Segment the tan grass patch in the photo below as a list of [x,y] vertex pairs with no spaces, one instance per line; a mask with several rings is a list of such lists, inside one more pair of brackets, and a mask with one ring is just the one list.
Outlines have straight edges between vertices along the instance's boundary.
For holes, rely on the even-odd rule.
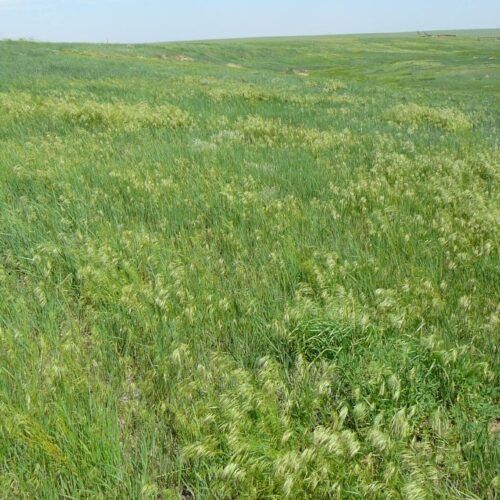
[[8,118],[25,118],[40,117],[46,120],[62,120],[76,125],[87,126],[100,126],[131,131],[143,128],[175,128],[188,126],[192,122],[189,114],[177,107],[169,104],[163,104],[154,106],[144,103],[131,104],[122,102],[103,103],[90,100],[82,100],[71,98],[37,97],[24,93],[0,93],[0,114],[4,114]]
[[454,132],[471,129],[472,125],[466,115],[458,109],[450,108],[435,108],[427,106],[423,106],[413,103],[407,104],[400,104],[388,110],[385,114],[386,119],[398,124],[421,125],[428,124],[452,132]]

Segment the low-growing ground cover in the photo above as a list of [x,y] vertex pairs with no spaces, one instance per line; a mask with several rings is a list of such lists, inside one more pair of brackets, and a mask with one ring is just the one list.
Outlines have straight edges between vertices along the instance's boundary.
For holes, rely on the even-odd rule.
[[402,36],[329,37],[124,46],[43,44],[4,41],[0,47],[0,495],[6,498],[357,498],[495,498],[500,484],[498,473],[499,190],[500,156],[498,145],[500,71],[498,41],[473,37],[429,38]]

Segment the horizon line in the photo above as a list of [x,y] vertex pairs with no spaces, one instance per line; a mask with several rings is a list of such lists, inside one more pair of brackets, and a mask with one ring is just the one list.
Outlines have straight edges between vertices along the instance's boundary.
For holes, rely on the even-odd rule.
[[344,33],[330,33],[290,35],[286,34],[278,35],[264,35],[235,37],[231,36],[218,38],[180,39],[172,40],[164,40],[141,42],[113,42],[108,40],[104,41],[58,41],[38,39],[30,37],[8,38],[0,38],[0,42],[23,42],[38,43],[61,44],[77,44],[100,45],[146,45],[165,44],[206,42],[256,40],[277,39],[304,38],[333,37],[360,36],[365,36],[402,35],[424,33],[457,32],[477,31],[499,31],[498,35],[500,38],[500,27],[492,27],[490,28],[454,28],[424,29],[405,31],[356,32]]

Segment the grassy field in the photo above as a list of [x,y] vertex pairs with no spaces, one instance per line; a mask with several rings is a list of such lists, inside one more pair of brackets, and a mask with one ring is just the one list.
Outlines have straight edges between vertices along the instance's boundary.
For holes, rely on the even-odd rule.
[[455,38],[420,38],[414,35],[252,40],[141,45],[67,45],[4,41],[0,48],[0,498],[409,498],[495,498],[500,489],[499,464],[500,410],[498,400],[500,165],[500,43],[461,35]]

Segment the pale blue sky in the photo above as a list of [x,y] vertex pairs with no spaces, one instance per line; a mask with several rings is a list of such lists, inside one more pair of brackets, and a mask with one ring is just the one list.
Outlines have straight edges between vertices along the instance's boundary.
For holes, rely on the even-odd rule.
[[500,0],[0,0],[0,39],[26,37],[49,41],[142,42],[236,37],[383,32],[470,28],[500,28]]

